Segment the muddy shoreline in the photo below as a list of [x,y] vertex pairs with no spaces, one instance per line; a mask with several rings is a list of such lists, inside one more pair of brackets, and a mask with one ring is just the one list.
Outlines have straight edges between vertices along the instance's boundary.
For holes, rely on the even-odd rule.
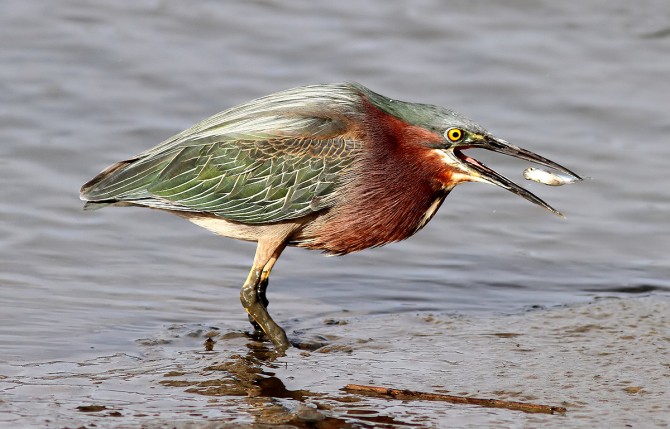
[[[630,299],[604,298],[591,303],[504,316],[464,316],[421,313],[329,319],[314,328],[298,327],[292,332],[315,350],[292,349],[284,356],[277,356],[266,343],[255,341],[242,332],[224,332],[214,326],[170,326],[152,338],[137,340],[137,352],[113,354],[89,360],[0,364],[0,425],[41,428],[90,427],[176,427],[180,428],[239,427],[391,427],[404,426],[435,427],[447,419],[458,418],[459,426],[498,425],[518,427],[664,427],[670,415],[670,396],[666,385],[670,372],[670,299],[660,296]],[[349,394],[340,390],[349,382],[451,394],[551,404],[568,408],[566,415],[535,415],[514,411],[422,401],[398,401]],[[365,334],[375,332],[375,339]]]

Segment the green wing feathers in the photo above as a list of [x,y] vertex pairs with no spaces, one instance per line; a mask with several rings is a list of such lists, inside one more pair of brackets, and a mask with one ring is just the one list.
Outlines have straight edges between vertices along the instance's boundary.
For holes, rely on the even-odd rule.
[[117,202],[123,202],[163,209],[212,213],[229,220],[251,224],[273,222],[300,217],[328,207],[332,202],[343,173],[350,167],[358,142],[338,138],[327,140],[307,139],[303,140],[218,142],[206,145],[186,146],[172,151],[171,156],[156,156],[146,159],[131,160],[116,164],[84,186],[81,194],[92,206]]
[[273,222],[301,217],[330,206],[361,145],[348,124],[356,123],[353,106],[358,100],[355,86],[343,84],[301,87],[267,96],[217,114],[131,159],[112,165],[82,187],[81,198],[87,202],[85,208],[91,209],[113,204],[130,204],[170,210],[212,213],[229,220],[253,224]]

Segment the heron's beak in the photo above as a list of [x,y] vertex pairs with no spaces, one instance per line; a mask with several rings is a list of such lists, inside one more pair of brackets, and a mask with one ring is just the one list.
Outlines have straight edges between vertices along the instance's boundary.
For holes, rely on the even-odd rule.
[[471,180],[479,181],[494,184],[510,191],[562,217],[563,215],[540,198],[478,161],[465,155],[462,150],[473,148],[478,148],[485,149],[526,160],[552,168],[570,175],[579,180],[583,180],[578,175],[565,167],[530,151],[512,145],[503,140],[490,136],[483,136],[479,139],[475,140],[471,140],[461,145],[455,145],[450,148],[459,162],[459,166],[464,169]]

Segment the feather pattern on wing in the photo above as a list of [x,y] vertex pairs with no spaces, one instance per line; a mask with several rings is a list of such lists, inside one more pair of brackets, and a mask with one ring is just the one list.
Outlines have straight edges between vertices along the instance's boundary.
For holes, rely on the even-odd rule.
[[273,222],[300,217],[330,207],[338,189],[350,169],[362,144],[355,126],[357,109],[351,107],[358,102],[357,86],[349,84],[336,85],[317,85],[293,89],[264,97],[215,115],[129,160],[111,166],[82,187],[81,196],[92,205],[121,202],[169,210],[211,213],[233,221],[253,224]]

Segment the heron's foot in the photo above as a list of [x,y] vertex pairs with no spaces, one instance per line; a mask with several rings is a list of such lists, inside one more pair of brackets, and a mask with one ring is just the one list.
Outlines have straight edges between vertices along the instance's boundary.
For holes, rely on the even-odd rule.
[[[264,336],[271,340],[277,350],[284,351],[290,347],[291,345],[285,332],[269,315],[265,310],[266,317],[260,314],[257,314],[258,319],[254,320],[253,324],[255,329],[254,334],[260,338]],[[250,312],[249,318],[253,320],[253,317]]]
[[[269,304],[269,300],[267,299],[266,292],[269,282],[268,277],[261,273],[261,279],[256,288],[256,295],[258,300],[263,307],[267,310]],[[249,313],[248,317],[249,321],[253,327],[254,331],[253,335],[261,339],[265,334],[263,330],[253,317]]]
[[277,350],[284,351],[290,347],[291,345],[284,330],[269,317],[269,321],[266,321],[267,325],[266,330],[249,314],[249,318],[250,322],[254,328],[252,335],[255,339],[262,340],[263,338],[267,338],[271,340]]
[[291,345],[286,334],[284,330],[275,323],[273,322],[274,326],[270,326],[268,331],[265,331],[265,333],[270,339],[277,350],[282,352],[287,350]]
[[248,317],[249,321],[253,327],[254,329],[253,335],[260,338],[264,336],[265,334],[263,330],[260,326],[253,318],[249,313]]
[[[250,274],[249,278],[242,288],[240,295],[241,302],[249,315],[250,320],[255,329],[258,329],[266,335],[273,343],[278,351],[283,351],[290,347],[290,343],[285,332],[271,317],[266,308],[267,302],[264,291],[267,286],[267,282],[260,282],[260,278],[261,274],[260,270],[253,270]],[[261,289],[260,283],[265,283],[265,287]]]

